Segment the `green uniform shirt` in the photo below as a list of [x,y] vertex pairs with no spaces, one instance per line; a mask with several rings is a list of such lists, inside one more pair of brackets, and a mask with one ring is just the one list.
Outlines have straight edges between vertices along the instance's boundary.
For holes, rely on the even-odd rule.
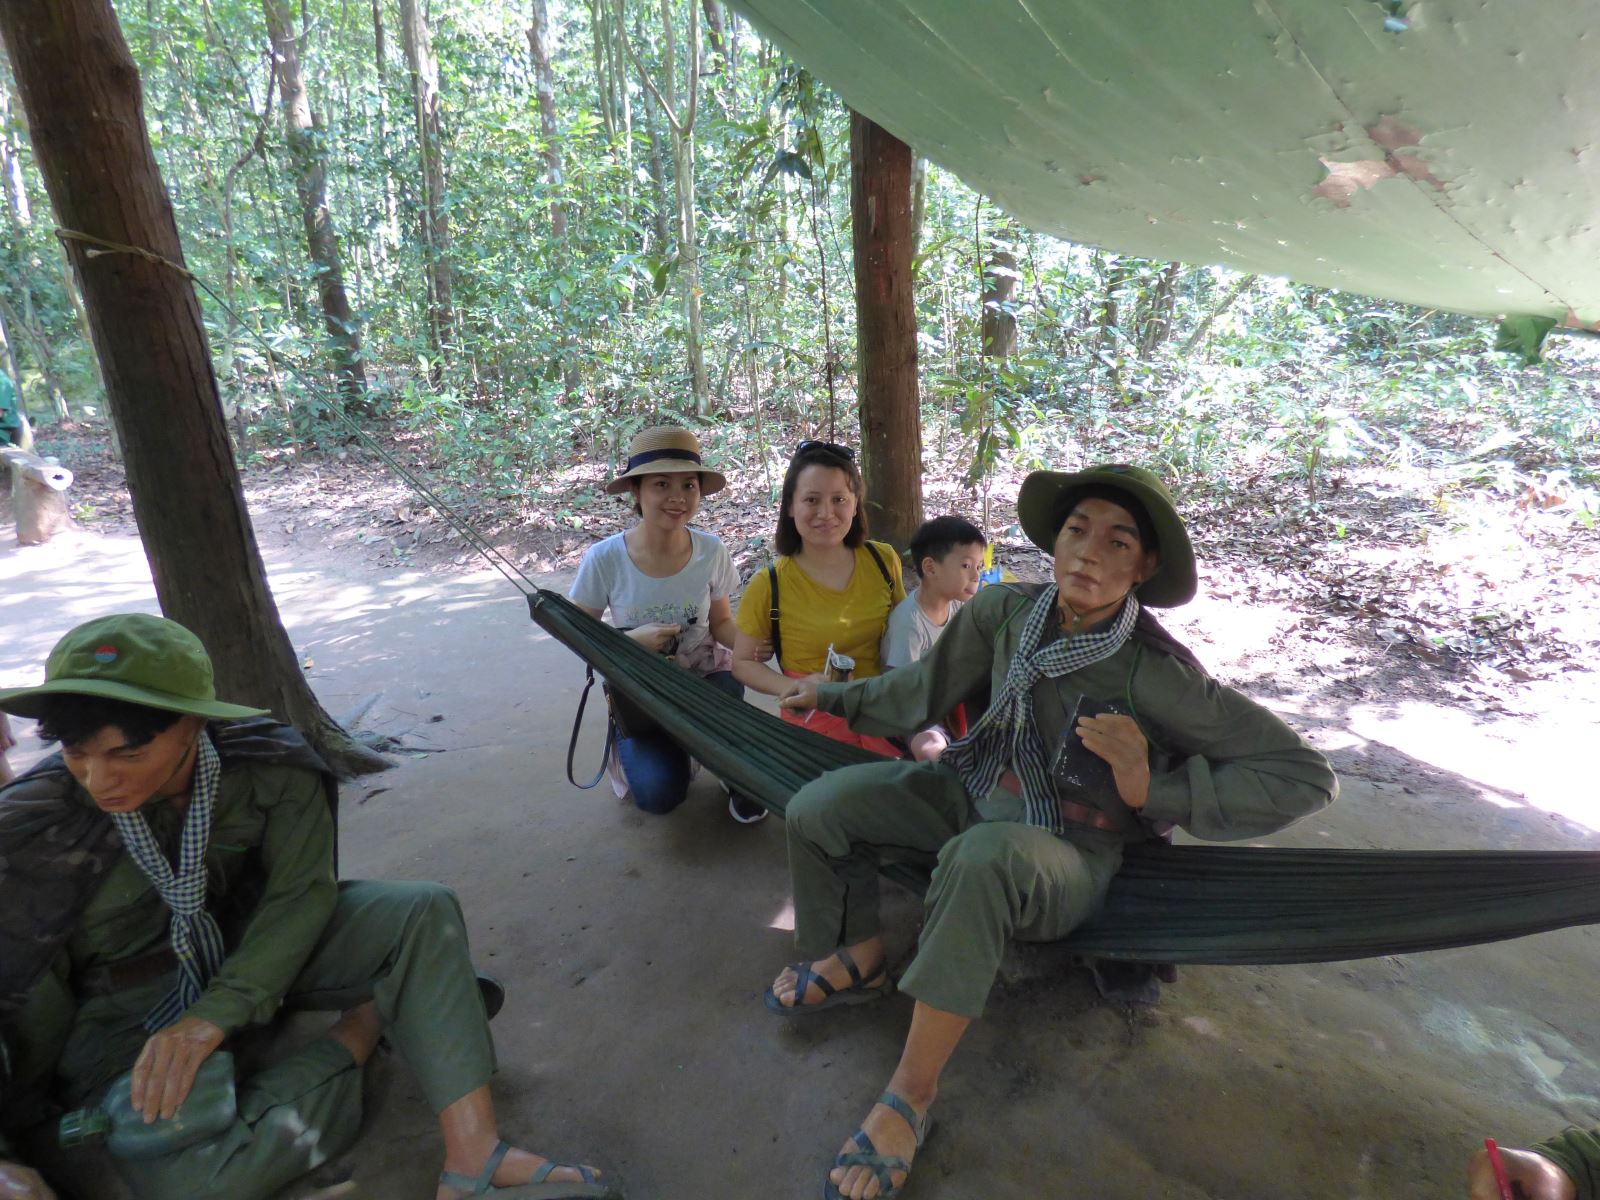
[[[314,948],[335,906],[337,890],[333,861],[334,829],[321,776],[308,769],[237,761],[223,766],[207,852],[209,910],[219,919],[228,949],[225,961],[185,1016],[205,1019],[228,1032],[270,1020]],[[60,1064],[76,1093],[97,1086],[128,1067],[120,1061],[94,1072],[91,1063],[95,1039],[84,1032],[103,1020],[110,1026],[117,996],[80,997],[72,981],[84,971],[158,950],[170,944],[170,911],[135,862],[125,854],[108,872],[50,971],[36,988],[18,1017],[19,1079],[41,1080]],[[142,809],[160,845],[174,848],[184,815],[168,801],[154,801]]]
[[[1061,742],[1078,695],[1121,702],[1135,714],[1151,745],[1151,779],[1148,802],[1139,814],[1148,820],[1177,824],[1204,840],[1237,840],[1267,834],[1329,804],[1337,795],[1337,780],[1327,760],[1273,713],[1177,659],[1129,639],[1114,655],[1057,679],[1042,678],[1034,687],[1034,720],[1048,752]],[[970,696],[999,693],[1035,598],[1015,587],[989,585],[952,617],[944,633],[923,659],[882,676],[845,684],[819,684],[818,707],[846,718],[855,731],[878,736],[906,735],[941,717]],[[988,819],[1020,819],[1020,799],[1001,792],[978,803]],[[1129,816],[1129,836],[1145,836]]]
[[1572,1127],[1560,1135],[1533,1147],[1533,1151],[1552,1161],[1573,1180],[1577,1190],[1577,1200],[1600,1200],[1600,1128],[1589,1132]]

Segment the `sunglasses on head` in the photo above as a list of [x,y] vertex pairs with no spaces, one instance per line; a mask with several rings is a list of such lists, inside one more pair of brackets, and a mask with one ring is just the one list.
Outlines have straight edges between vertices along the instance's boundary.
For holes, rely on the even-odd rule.
[[811,439],[801,440],[795,451],[796,456],[810,452],[823,451],[847,460],[854,460],[857,454],[853,448],[839,444],[826,441]]

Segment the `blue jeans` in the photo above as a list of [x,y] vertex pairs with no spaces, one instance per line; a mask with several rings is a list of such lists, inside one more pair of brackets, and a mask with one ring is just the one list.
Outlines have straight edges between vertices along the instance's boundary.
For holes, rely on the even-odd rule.
[[[690,778],[690,756],[665,733],[660,731],[637,738],[617,738],[618,756],[636,806],[642,811],[659,815],[673,811],[685,798]],[[744,699],[744,688],[728,670],[704,675],[705,682],[736,699]]]

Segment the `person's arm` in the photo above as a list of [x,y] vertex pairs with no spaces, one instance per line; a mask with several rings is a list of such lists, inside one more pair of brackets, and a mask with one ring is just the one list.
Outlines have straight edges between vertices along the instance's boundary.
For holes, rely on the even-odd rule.
[[56,1200],[55,1194],[38,1172],[15,1160],[0,1139],[0,1200]]
[[[1145,651],[1135,683],[1137,711],[1176,741],[1177,766],[1149,777],[1146,801],[1138,805],[1118,781],[1124,797],[1149,820],[1174,823],[1205,840],[1239,840],[1273,832],[1329,805],[1338,795],[1337,779],[1327,759],[1271,711],[1170,657]],[[1097,723],[1132,722],[1128,718],[1096,718]]]
[[251,800],[266,811],[266,824],[259,851],[266,880],[262,895],[237,947],[227,956],[202,993],[177,1022],[156,1032],[145,1042],[132,1071],[131,1103],[149,1119],[170,1118],[188,1095],[200,1067],[229,1034],[249,1024],[263,1024],[273,1016],[316,945],[336,904],[337,888],[333,864],[333,825],[321,776],[310,770],[273,768],[266,778],[251,781],[261,791]]
[[711,633],[716,642],[730,649],[734,649],[736,645],[738,629],[733,616],[730,597],[714,597],[710,602],[707,621]]
[[333,863],[334,830],[322,778],[314,771],[277,767],[256,785],[266,793],[255,800],[267,813],[259,856],[267,883],[240,941],[184,1016],[206,1020],[230,1033],[246,1025],[270,1021],[314,948],[332,914],[338,895]]
[[889,616],[880,649],[880,661],[885,671],[908,666],[917,660],[911,643],[914,630],[914,614],[908,610],[916,602],[912,601],[902,601],[894,607]]
[[740,600],[735,621],[736,631],[734,640],[732,674],[741,684],[764,694],[782,697],[791,690],[796,681],[767,665],[771,655],[770,583],[767,571],[762,568],[751,578]]
[[[1560,1135],[1539,1143],[1527,1150],[1500,1149],[1500,1154],[1510,1182],[1520,1185],[1529,1200],[1600,1200],[1600,1129],[1586,1131],[1570,1127]],[[1469,1170],[1470,1200],[1499,1200],[1499,1192],[1485,1152],[1474,1154]]]
[[[610,590],[604,558],[600,548],[603,543],[591,547],[585,554],[567,597],[580,610],[597,620],[602,620],[606,609],[610,602]],[[623,631],[625,635],[653,653],[664,653],[671,641],[681,633],[682,627],[676,624],[648,623]]]

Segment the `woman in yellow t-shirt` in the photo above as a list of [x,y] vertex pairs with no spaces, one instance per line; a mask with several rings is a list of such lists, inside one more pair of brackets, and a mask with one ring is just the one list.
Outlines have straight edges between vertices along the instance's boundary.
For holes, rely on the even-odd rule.
[[[829,647],[855,660],[853,679],[881,674],[879,649],[890,613],[905,596],[899,556],[885,543],[867,541],[861,475],[852,449],[829,442],[801,441],[790,463],[784,479],[774,547],[778,555],[772,567],[757,573],[746,587],[737,612],[733,674],[746,687],[780,698],[793,690],[795,678],[822,678]],[[842,719],[819,711],[800,713],[782,710],[784,718],[841,741],[893,757],[902,753],[892,742],[853,732]],[[775,632],[771,618],[773,581],[777,584],[778,627]],[[755,658],[769,646],[779,670]]]

